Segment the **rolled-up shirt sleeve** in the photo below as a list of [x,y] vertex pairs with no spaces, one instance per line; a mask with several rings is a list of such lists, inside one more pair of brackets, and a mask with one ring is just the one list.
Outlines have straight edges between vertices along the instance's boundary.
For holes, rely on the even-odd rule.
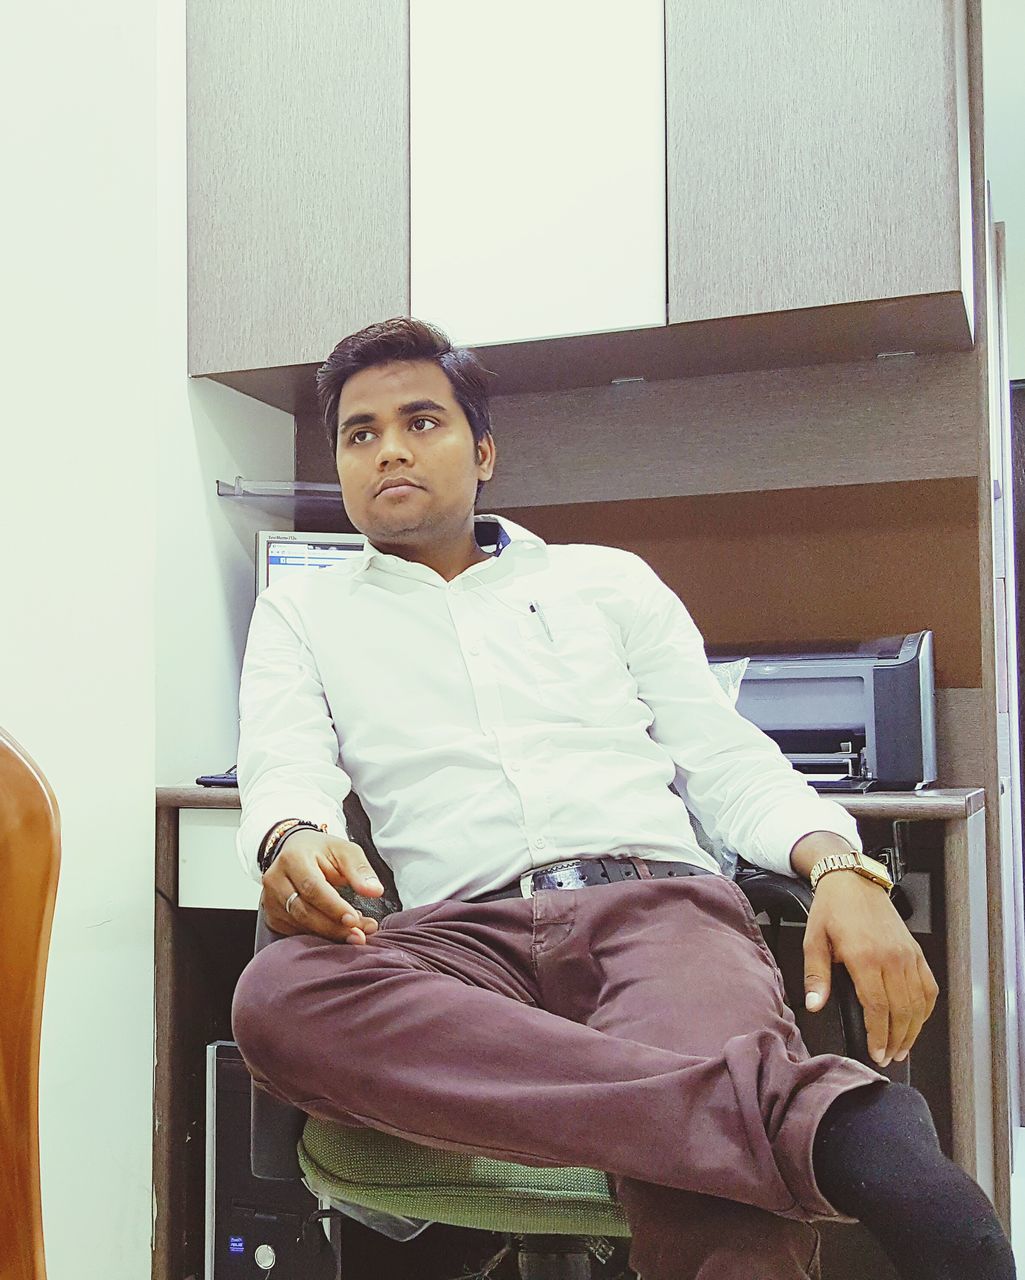
[[237,775],[243,812],[236,846],[243,865],[250,874],[259,880],[258,853],[264,837],[275,824],[291,817],[327,825],[328,833],[348,838],[342,805],[351,788],[351,780],[339,763],[338,741],[324,688],[298,614],[290,599],[271,590],[258,597],[249,632],[242,671],[240,693],[240,732]]
[[676,784],[690,810],[699,818],[707,833],[755,865],[789,876],[796,876],[790,864],[790,852],[801,838],[815,831],[832,831],[860,851],[861,845],[855,821],[841,806],[817,795],[768,736],[738,713],[709,668],[701,635],[682,602],[642,559],[634,557],[634,615],[624,638],[628,664],[637,683],[639,696],[655,716],[648,733],[669,752],[677,767]]

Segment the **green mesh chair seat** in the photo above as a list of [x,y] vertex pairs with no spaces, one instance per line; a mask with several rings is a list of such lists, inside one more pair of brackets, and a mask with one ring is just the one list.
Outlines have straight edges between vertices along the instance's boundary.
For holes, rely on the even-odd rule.
[[621,1208],[610,1196],[605,1174],[585,1168],[536,1168],[493,1159],[437,1150],[369,1129],[355,1129],[310,1119],[306,1123],[298,1151],[301,1168],[314,1195],[384,1213],[497,1232],[625,1237],[630,1234]]

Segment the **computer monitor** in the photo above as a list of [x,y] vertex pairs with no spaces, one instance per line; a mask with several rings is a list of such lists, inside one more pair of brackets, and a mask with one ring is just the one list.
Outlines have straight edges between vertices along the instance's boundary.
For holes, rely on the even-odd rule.
[[356,533],[322,533],[291,531],[260,531],[257,535],[257,594],[287,575],[335,565],[361,552],[365,542],[364,535]]

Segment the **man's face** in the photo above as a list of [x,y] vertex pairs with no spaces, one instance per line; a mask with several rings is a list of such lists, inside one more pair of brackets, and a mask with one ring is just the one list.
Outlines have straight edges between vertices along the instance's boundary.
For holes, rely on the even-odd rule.
[[[353,525],[379,547],[417,545],[455,536],[471,522],[478,481],[490,479],[494,463],[494,443],[488,435],[476,449],[471,429],[445,372],[432,361],[402,361],[365,369],[350,377],[343,386],[338,409],[339,426],[336,461],[344,505]],[[384,482],[405,477],[420,487],[380,488]]]

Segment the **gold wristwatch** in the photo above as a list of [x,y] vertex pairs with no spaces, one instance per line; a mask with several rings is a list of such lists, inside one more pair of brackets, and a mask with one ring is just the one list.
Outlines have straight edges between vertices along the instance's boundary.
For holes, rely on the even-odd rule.
[[810,873],[810,884],[813,891],[822,877],[832,871],[843,869],[851,870],[881,886],[889,893],[895,887],[886,868],[882,863],[859,852],[851,851],[827,855],[814,864]]

